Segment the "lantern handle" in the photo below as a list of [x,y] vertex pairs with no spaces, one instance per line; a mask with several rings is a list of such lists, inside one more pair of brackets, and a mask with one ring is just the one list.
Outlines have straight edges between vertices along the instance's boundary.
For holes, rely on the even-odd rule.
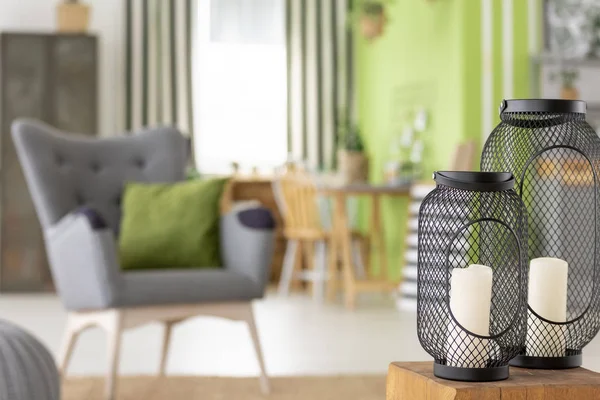
[[508,104],[506,100],[504,99],[503,99],[500,104],[499,109],[499,114],[501,117],[502,113],[506,110]]

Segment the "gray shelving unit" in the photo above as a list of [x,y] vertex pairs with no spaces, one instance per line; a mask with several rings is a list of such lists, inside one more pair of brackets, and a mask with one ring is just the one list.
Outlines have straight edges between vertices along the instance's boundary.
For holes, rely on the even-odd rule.
[[42,233],[11,137],[10,126],[16,118],[34,118],[45,122],[65,131],[93,135],[97,133],[98,63],[98,45],[96,37],[88,35],[29,33],[0,33],[0,222],[0,291],[41,291],[52,290],[53,286],[47,262]]

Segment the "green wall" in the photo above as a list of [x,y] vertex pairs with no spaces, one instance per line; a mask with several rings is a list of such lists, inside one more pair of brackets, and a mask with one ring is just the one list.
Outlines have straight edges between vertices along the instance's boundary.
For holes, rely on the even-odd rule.
[[[429,115],[428,129],[422,135],[425,145],[423,168],[423,178],[428,178],[434,170],[448,169],[456,145],[470,138],[482,145],[481,114],[481,1],[475,0],[430,1],[424,0],[398,0],[387,6],[388,23],[384,35],[368,43],[357,34],[356,46],[357,102],[359,121],[371,163],[370,179],[374,182],[382,182],[384,164],[392,158],[390,148],[398,138],[403,121],[408,121],[406,114],[422,107]],[[527,97],[529,89],[528,76],[527,1],[515,1],[513,18],[514,30],[514,97]],[[387,199],[384,204],[385,228],[389,261],[395,277],[399,276],[403,255],[407,203],[401,200]],[[502,0],[493,0],[494,37],[493,62],[494,114],[497,122],[497,109],[502,96]],[[363,223],[367,221],[368,205],[363,205]]]

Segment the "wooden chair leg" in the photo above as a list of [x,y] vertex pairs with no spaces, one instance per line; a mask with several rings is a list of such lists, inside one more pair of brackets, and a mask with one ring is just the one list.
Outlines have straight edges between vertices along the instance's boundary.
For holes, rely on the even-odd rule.
[[343,194],[338,194],[336,197],[336,210],[337,214],[336,233],[339,249],[341,253],[342,267],[342,272],[344,279],[344,288],[345,304],[348,309],[355,309],[356,285],[356,281],[352,257],[352,241],[348,226],[347,213],[346,209],[345,198]]
[[296,254],[298,249],[298,240],[288,240],[286,247],[280,280],[278,290],[279,295],[286,296],[289,294],[291,282],[295,271]]
[[302,275],[305,270],[305,264],[304,249],[305,245],[303,241],[298,240],[297,243],[298,243],[294,260],[294,265],[291,285],[291,290],[298,291],[304,291],[305,287],[304,282],[301,278]]
[[253,344],[257,358],[260,370],[260,383],[263,394],[270,394],[270,387],[268,378],[264,362],[263,355],[258,334],[253,311],[251,302],[249,305],[249,311],[247,321]]
[[170,346],[171,335],[173,326],[175,325],[176,321],[168,321],[164,323],[164,329],[165,327],[163,338],[161,351],[161,355],[159,369],[159,376],[164,377],[166,374],[166,368]]
[[118,310],[114,310],[114,312],[110,314],[103,326],[107,334],[107,339],[108,370],[105,385],[105,396],[106,400],[116,400],[116,392],[118,369],[122,330],[122,312]]
[[313,284],[313,295],[315,300],[320,303],[324,301],[326,283],[329,278],[328,274],[327,259],[327,251],[326,242],[323,240],[314,243],[315,248],[314,259],[314,272],[315,280]]
[[70,361],[75,344],[80,332],[79,328],[74,322],[74,317],[68,314],[67,319],[67,323],[63,335],[61,347],[58,356],[57,361],[59,373],[61,377],[65,377],[67,372],[68,365]]
[[327,243],[327,265],[328,270],[327,291],[326,296],[328,302],[334,302],[337,290],[338,278],[338,254],[336,246],[337,246],[335,239],[332,236]]
[[360,239],[353,238],[351,242],[352,256],[355,275],[357,279],[367,279],[367,271],[365,263],[363,247]]

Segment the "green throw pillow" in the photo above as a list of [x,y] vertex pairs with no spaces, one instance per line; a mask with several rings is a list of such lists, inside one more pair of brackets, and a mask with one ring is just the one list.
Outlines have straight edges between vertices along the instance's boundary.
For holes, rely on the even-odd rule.
[[128,183],[125,188],[119,242],[120,261],[122,269],[191,268],[221,267],[219,241],[219,202],[227,179],[213,179],[211,180],[198,180],[169,184]]

